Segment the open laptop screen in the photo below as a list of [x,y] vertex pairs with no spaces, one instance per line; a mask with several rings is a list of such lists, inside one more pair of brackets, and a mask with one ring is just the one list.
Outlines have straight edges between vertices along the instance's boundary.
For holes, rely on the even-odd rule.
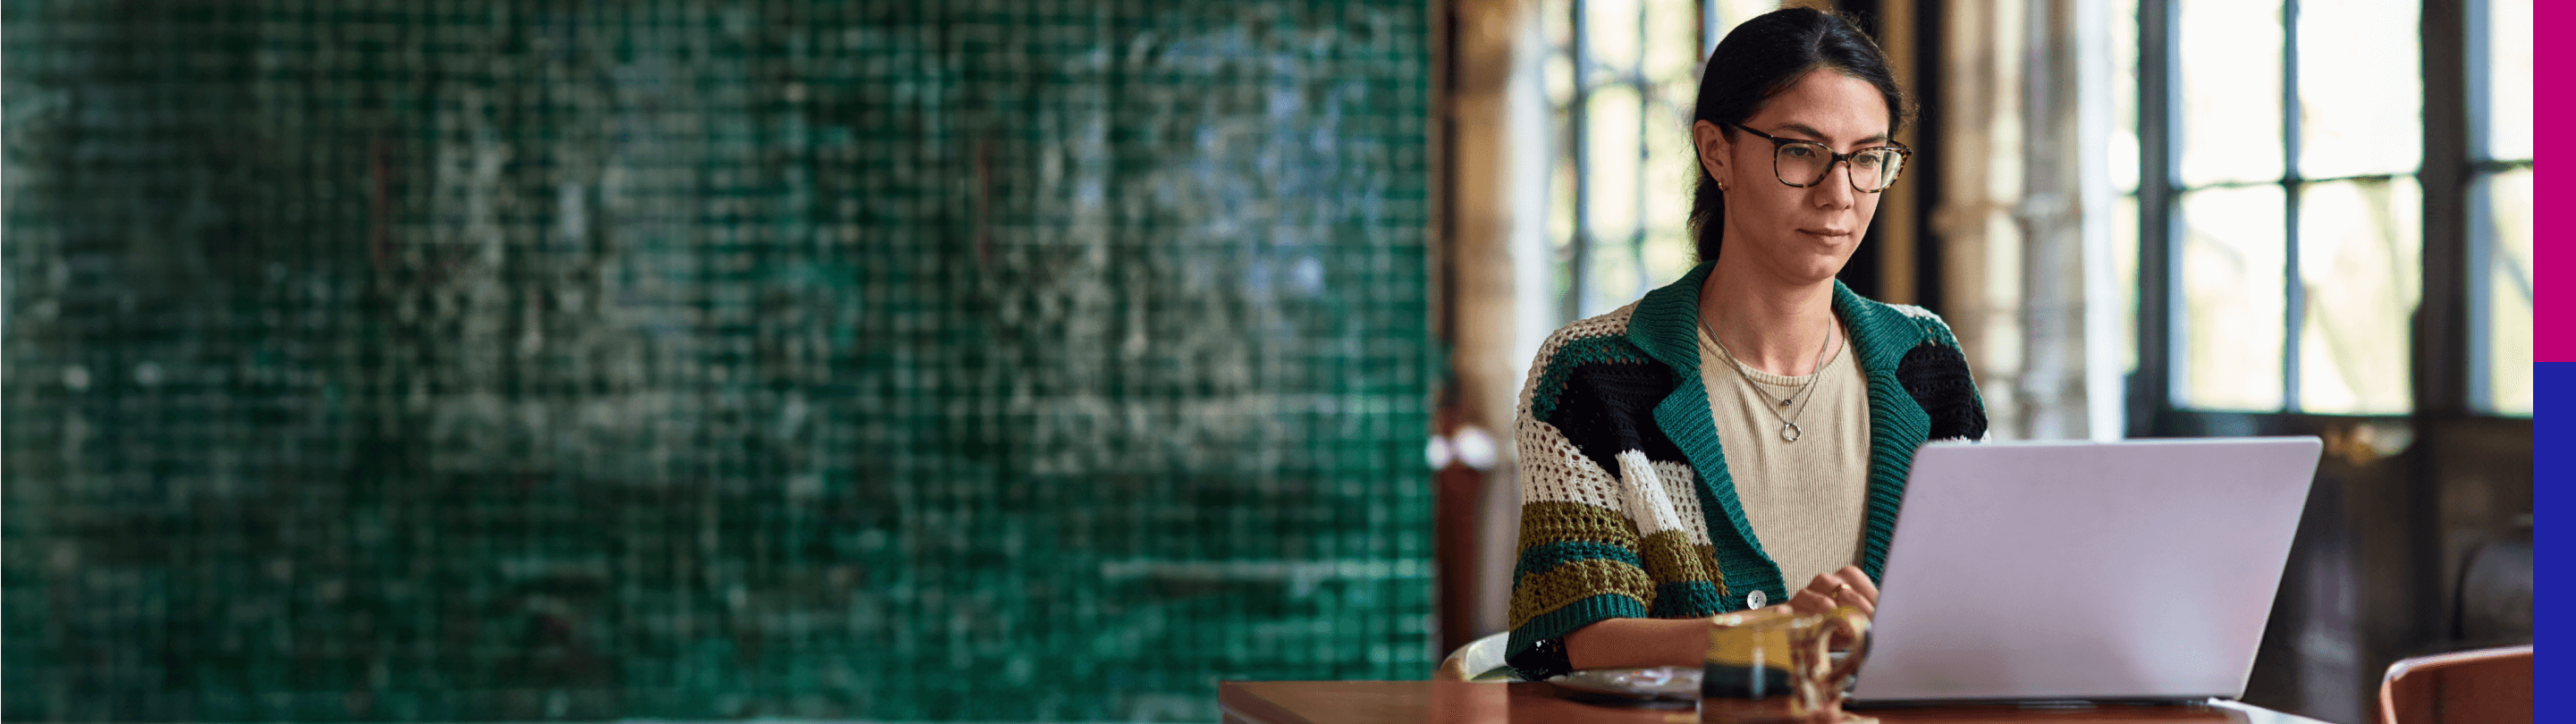
[[2236,698],[2244,689],[2321,451],[2316,437],[2147,440],[2110,443],[1937,443],[1924,447],[1915,458],[1884,574],[1867,657],[1852,694],[1855,701]]

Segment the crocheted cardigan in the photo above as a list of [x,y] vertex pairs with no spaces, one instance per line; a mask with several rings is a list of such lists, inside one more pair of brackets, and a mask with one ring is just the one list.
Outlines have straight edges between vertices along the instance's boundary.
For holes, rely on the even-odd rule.
[[[1624,617],[1687,618],[1788,601],[1789,587],[1748,523],[1727,470],[1700,370],[1697,300],[1711,266],[1706,265],[1618,310],[1568,325],[1546,340],[1523,388],[1515,431],[1524,481],[1519,553],[1510,602],[1507,661],[1529,681],[1565,673],[1562,636],[1599,620]],[[1984,437],[1987,419],[1955,337],[1945,323],[1926,309],[1868,301],[1836,281],[1832,300],[1867,382],[1870,430],[1866,505],[1860,565],[1873,580],[1880,578],[1913,452],[1927,440]]]

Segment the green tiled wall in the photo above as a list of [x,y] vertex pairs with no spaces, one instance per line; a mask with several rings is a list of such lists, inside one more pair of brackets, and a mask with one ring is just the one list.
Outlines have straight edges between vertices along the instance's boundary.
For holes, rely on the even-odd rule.
[[1426,324],[1428,37],[1425,2],[548,0],[6,0],[0,303],[0,562],[0,687],[7,720],[426,720],[797,717],[897,720],[1213,720],[1216,678],[1422,678],[1430,669],[1430,508],[1422,460],[1435,359]]

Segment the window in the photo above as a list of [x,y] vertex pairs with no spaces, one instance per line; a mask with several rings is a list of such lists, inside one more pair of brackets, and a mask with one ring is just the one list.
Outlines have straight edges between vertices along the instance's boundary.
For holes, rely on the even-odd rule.
[[2160,406],[2196,411],[2352,415],[2405,415],[2422,403],[2415,385],[2414,318],[2427,292],[2467,296],[2470,323],[2469,406],[2482,413],[2530,413],[2529,0],[2491,0],[2474,11],[2467,46],[2478,87],[2468,94],[2476,172],[2470,189],[2469,280],[2426,280],[2427,199],[2459,188],[2425,189],[2428,162],[2425,144],[2428,103],[2452,97],[2428,93],[2420,0],[2138,0],[2138,55],[2117,60],[2141,92],[2114,145],[2137,142],[2138,183],[2113,173],[2140,239],[2139,346],[2149,357],[2138,365]]
[[1687,224],[1692,185],[1697,179],[1688,130],[1700,67],[1718,39],[1740,22],[1779,6],[1766,0],[1573,0],[1542,10],[1549,49],[1544,81],[1555,133],[1548,193],[1547,234],[1553,246],[1558,323],[1605,313],[1684,273],[1693,262]]
[[2415,7],[2410,0],[2338,0],[2332,4],[2294,0],[2176,0],[2171,10],[2173,54],[2155,66],[2172,75],[2173,103],[2162,109],[2173,149],[2158,175],[2166,202],[2170,284],[2174,285],[2170,398],[2173,405],[2190,409],[2339,414],[2399,414],[2411,409],[2409,322],[2419,298],[2423,113]]

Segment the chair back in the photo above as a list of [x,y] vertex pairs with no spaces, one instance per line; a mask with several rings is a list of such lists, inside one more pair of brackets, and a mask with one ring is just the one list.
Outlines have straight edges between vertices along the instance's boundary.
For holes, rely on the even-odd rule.
[[1451,653],[1434,673],[1433,679],[1439,681],[1519,681],[1518,677],[1504,666],[1504,651],[1508,643],[1509,632],[1501,632],[1477,639]]
[[2532,645],[2520,645],[2409,658],[2390,665],[2379,692],[2382,724],[2508,724],[2533,721]]

